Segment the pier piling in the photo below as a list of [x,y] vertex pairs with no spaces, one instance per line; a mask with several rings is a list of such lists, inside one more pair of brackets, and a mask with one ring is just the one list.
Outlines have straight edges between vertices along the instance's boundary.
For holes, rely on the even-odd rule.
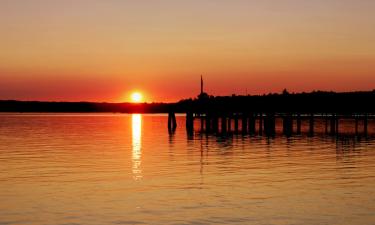
[[312,136],[314,135],[314,114],[310,114],[309,123],[309,135]]
[[264,120],[264,126],[265,134],[268,136],[274,136],[275,134],[275,129],[276,131],[275,127],[276,123],[275,125],[275,118],[274,114],[270,113],[267,113],[266,118]]
[[364,116],[364,135],[367,136],[368,132],[368,116],[366,113]]
[[249,118],[249,134],[251,134],[251,135],[255,134],[255,129],[256,131],[255,125],[256,127],[255,121],[256,117],[255,119],[254,113],[250,113]]
[[194,126],[194,116],[192,112],[187,112],[186,115],[186,127],[187,131],[191,132],[192,130],[193,132]]
[[239,127],[239,123],[238,119],[239,121],[238,114],[235,114],[234,117],[234,129],[235,133],[238,133]]
[[358,136],[358,125],[359,127],[358,115],[355,115],[355,135]]
[[301,134],[301,125],[302,123],[301,118],[301,114],[297,114],[297,132],[296,130],[297,134]]
[[248,114],[244,113],[242,115],[242,134],[247,134],[248,130],[247,131],[248,120],[247,115]]
[[263,117],[262,113],[259,113],[259,135],[262,135],[263,133]]
[[175,114],[174,112],[169,112],[168,115],[168,129],[169,133],[174,133],[177,127],[177,124]]
[[207,113],[206,115],[205,122],[205,130],[207,133],[211,132],[211,119],[210,114]]
[[221,132],[223,133],[227,133],[227,119],[226,115],[223,115],[221,119]]
[[283,131],[284,135],[289,136],[291,136],[293,131],[293,122],[292,115],[290,114],[288,114],[283,116]]
[[333,114],[332,113],[330,120],[330,133],[331,135],[335,135],[336,133],[336,127],[335,123],[336,123],[335,115]]

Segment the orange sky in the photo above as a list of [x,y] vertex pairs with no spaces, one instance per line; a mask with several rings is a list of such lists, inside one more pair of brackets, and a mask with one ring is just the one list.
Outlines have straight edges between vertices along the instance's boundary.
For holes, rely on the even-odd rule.
[[196,96],[199,91],[200,74],[204,75],[207,93],[216,95],[245,94],[261,94],[269,92],[279,92],[284,88],[293,91],[330,90],[340,91],[361,90],[373,90],[375,86],[375,0],[317,0],[313,1],[293,0],[267,0],[263,1],[237,0],[230,1],[222,0],[189,1],[169,0],[137,1],[101,0],[1,0],[0,8],[0,99],[90,101],[103,101],[114,102],[127,101],[131,91],[138,90],[144,93],[147,101],[171,101]]

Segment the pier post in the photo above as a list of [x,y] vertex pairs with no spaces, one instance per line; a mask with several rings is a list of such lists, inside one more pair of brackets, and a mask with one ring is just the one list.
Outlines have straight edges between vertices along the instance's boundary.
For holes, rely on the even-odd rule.
[[227,127],[227,131],[230,132],[231,132],[231,125],[232,127],[231,117],[229,114],[228,117],[227,124],[228,122]]
[[250,113],[249,118],[249,133],[251,134],[255,134],[255,129],[256,131],[255,125],[256,127],[255,121],[255,117],[254,113]]
[[331,135],[335,135],[336,133],[336,129],[335,131],[336,125],[335,126],[336,121],[335,116],[336,115],[332,114],[330,120],[330,133]]
[[328,116],[326,113],[324,117],[325,121],[325,134],[328,134]]
[[218,127],[219,119],[217,115],[214,115],[213,118],[213,122],[212,120],[213,125],[212,123],[213,131],[213,132],[217,133],[218,131]]
[[168,115],[168,129],[169,133],[174,133],[176,129],[177,125],[175,114],[174,112],[169,112]]
[[284,135],[289,136],[291,136],[293,131],[293,122],[291,114],[286,114],[285,116],[284,114],[283,121],[283,131]]
[[266,116],[266,117],[264,121],[264,127],[265,133],[267,136],[271,136],[275,135],[275,115],[270,113],[269,112]]
[[205,126],[205,130],[207,133],[211,132],[211,116],[208,112],[206,115],[205,122],[206,122]]
[[337,115],[335,119],[336,119],[335,122],[335,131],[336,135],[339,135],[339,116]]
[[194,114],[191,112],[187,112],[186,115],[186,127],[187,131],[191,132],[192,130],[193,132],[194,126]]
[[203,133],[204,127],[204,118],[202,114],[200,114],[200,120],[201,130]]
[[247,134],[247,130],[248,132],[247,128],[248,120],[247,115],[248,114],[244,113],[242,115],[242,134]]
[[355,115],[355,135],[358,136],[358,127],[359,123],[358,119],[358,115]]
[[297,115],[297,134],[301,134],[301,115],[299,112]]
[[368,130],[368,116],[366,113],[364,116],[364,135],[367,136]]
[[221,133],[227,133],[227,120],[226,115],[223,115],[221,119]]
[[314,135],[314,114],[310,114],[309,123],[309,135],[312,136]]
[[238,133],[239,121],[237,120],[239,119],[238,116],[237,112],[234,116],[234,129],[235,133]]
[[263,117],[262,113],[259,113],[259,135],[262,135],[263,133]]

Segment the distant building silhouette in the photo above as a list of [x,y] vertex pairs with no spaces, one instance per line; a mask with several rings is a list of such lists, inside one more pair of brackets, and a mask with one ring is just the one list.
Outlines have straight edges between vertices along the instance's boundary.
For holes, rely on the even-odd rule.
[[207,99],[209,98],[208,94],[204,92],[204,84],[203,77],[201,74],[201,90],[199,96],[198,94],[198,99],[200,100]]
[[203,78],[201,74],[201,92],[200,93],[202,96],[203,92],[203,87],[204,83],[203,82]]

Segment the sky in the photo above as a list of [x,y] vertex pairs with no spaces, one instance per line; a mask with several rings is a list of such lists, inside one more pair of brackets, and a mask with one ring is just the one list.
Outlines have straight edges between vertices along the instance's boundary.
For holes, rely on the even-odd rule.
[[205,78],[205,91],[212,95],[251,94],[262,94],[272,92],[280,92],[285,88],[292,92],[319,90],[348,91],[363,90],[374,90],[375,83],[375,1],[371,0],[265,0],[261,1],[245,0],[163,0],[143,1],[111,0],[0,0],[0,99],[59,101],[95,101],[118,102],[129,101],[130,92],[141,91],[148,102],[171,102],[197,96],[200,90],[200,74]]

